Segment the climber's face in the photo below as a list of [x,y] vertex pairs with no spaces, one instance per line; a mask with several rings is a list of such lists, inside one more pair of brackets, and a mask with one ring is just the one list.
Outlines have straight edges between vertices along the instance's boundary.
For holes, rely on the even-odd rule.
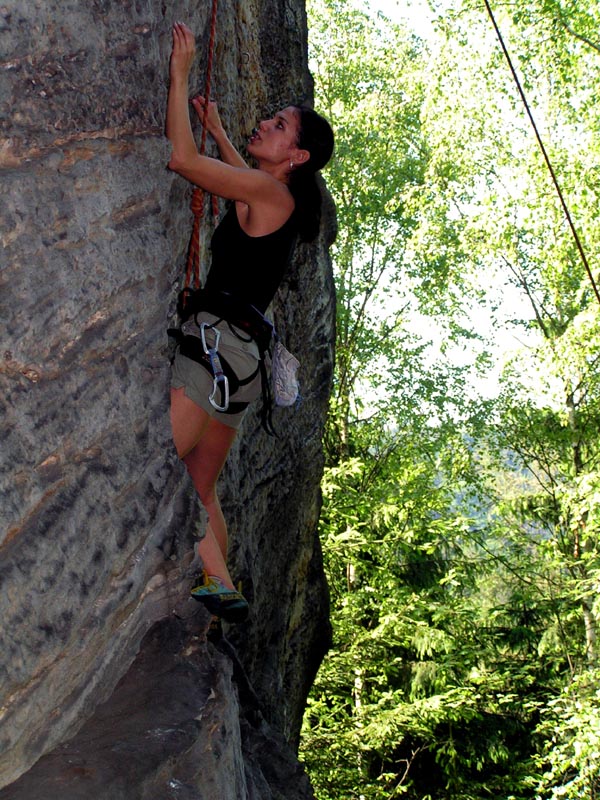
[[258,128],[255,128],[247,146],[248,153],[260,160],[272,163],[280,163],[289,162],[293,156],[297,146],[300,122],[298,111],[290,106],[276,113],[273,118],[260,122]]

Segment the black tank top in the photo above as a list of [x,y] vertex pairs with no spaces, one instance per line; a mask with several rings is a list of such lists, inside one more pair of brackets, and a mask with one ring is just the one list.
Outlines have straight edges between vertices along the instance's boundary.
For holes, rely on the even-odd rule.
[[263,236],[253,237],[245,233],[239,224],[235,204],[233,203],[216,229],[211,240],[212,263],[204,288],[209,291],[226,291],[255,306],[264,313],[271,301],[286,271],[297,235],[297,229],[294,212],[279,230]]

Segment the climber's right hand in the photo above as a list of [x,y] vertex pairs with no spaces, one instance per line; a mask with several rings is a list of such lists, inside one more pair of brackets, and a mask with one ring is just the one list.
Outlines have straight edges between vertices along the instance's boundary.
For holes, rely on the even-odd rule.
[[196,95],[191,102],[201,122],[206,125],[207,131],[213,136],[217,133],[222,130],[222,124],[220,118],[216,101],[209,100],[207,109],[206,99],[201,95]]

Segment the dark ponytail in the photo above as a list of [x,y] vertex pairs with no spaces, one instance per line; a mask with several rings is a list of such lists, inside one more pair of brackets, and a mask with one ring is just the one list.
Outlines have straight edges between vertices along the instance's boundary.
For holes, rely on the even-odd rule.
[[289,188],[295,200],[299,234],[303,241],[312,241],[318,235],[321,216],[322,195],[315,174],[325,166],[331,157],[334,146],[334,134],[328,122],[314,110],[304,106],[294,106],[299,116],[300,124],[297,145],[299,149],[307,150],[310,154],[309,160],[291,171],[289,179]]

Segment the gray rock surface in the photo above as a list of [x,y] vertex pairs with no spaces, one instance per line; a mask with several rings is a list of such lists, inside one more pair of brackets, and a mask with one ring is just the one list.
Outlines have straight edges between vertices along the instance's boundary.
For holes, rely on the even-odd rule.
[[[232,569],[252,603],[251,619],[214,644],[207,640],[208,617],[188,599],[194,539],[202,529],[202,514],[189,480],[172,449],[168,415],[169,349],[166,334],[181,281],[191,224],[189,186],[165,169],[169,151],[163,136],[171,23],[182,18],[199,34],[198,89],[203,85],[211,5],[177,2],[169,5],[125,0],[7,1],[0,6],[0,237],[0,409],[0,503],[0,788],[0,798],[200,798],[211,800],[312,797],[312,792],[294,757],[305,694],[328,643],[327,598],[316,531],[320,503],[321,437],[331,377],[334,307],[326,245],[334,234],[332,209],[321,242],[300,249],[272,309],[278,328],[301,362],[302,402],[299,408],[275,413],[279,440],[262,433],[256,410],[247,416],[221,480],[223,507],[230,526]],[[268,109],[311,94],[306,61],[306,25],[302,0],[220,0],[213,87],[232,138],[238,143]]]
[[74,739],[57,747],[16,782],[0,791],[1,800],[44,800],[67,797],[71,800],[188,800],[267,800],[302,800],[313,797],[309,782],[285,737],[264,719],[259,698],[254,694],[235,651],[225,638],[208,642],[201,611],[184,620],[173,617],[158,622],[145,637],[138,656],[107,702],[99,706]]

